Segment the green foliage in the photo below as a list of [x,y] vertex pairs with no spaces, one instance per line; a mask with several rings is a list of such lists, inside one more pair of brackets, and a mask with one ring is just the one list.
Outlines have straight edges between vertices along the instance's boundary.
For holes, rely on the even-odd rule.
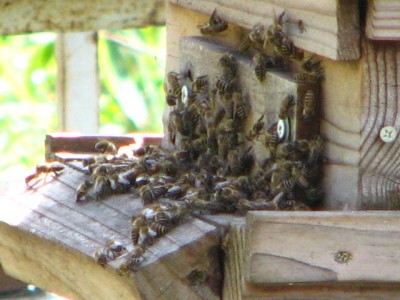
[[[46,133],[59,130],[58,109],[56,97],[56,71],[55,48],[56,34],[48,33],[35,34],[0,37],[0,152],[2,156],[0,163],[0,172],[19,166],[32,167],[44,158],[44,139]],[[100,133],[120,134],[137,131],[162,132],[162,115],[164,108],[164,93],[163,89],[165,44],[165,27],[148,27],[150,28],[119,31],[103,31],[99,33],[99,66],[101,90],[100,104]]]
[[101,112],[100,116],[101,132],[106,133],[114,132],[123,133],[136,131],[151,132],[162,132],[162,116],[164,109],[164,92],[163,88],[165,45],[165,27],[150,27],[142,29],[118,31],[104,31],[99,33],[99,68],[103,94],[100,100]]

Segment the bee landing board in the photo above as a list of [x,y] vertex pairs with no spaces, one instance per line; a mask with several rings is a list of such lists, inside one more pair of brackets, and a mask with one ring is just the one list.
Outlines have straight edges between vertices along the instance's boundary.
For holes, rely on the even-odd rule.
[[[228,47],[221,43],[216,44],[213,40],[206,37],[185,37],[180,39],[180,62],[181,72],[190,67],[193,78],[207,74],[210,82],[210,87],[215,86],[216,80],[221,74],[221,70],[218,66],[219,59],[226,53],[232,53],[235,60],[238,66],[238,84],[247,103],[248,117],[244,126],[244,133],[248,134],[259,118],[264,115],[264,121],[267,128],[273,124],[279,121],[279,114],[282,101],[288,96],[293,96],[295,104],[291,107],[287,118],[280,123],[284,126],[283,141],[290,141],[302,139],[312,139],[319,134],[319,109],[320,105],[319,100],[319,83],[315,83],[302,81],[297,81],[293,79],[293,73],[287,70],[281,69],[272,69],[268,70],[262,83],[256,77],[254,69],[254,64],[250,56],[243,56],[238,50]],[[266,158],[266,147],[262,140],[253,139],[253,146],[256,160],[260,162]],[[314,96],[315,104],[312,118],[306,118],[303,116],[306,94]]]

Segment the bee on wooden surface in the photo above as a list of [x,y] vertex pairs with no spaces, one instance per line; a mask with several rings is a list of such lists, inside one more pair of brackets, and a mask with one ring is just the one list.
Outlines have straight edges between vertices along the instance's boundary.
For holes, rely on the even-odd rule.
[[117,153],[117,149],[115,145],[111,142],[106,140],[103,140],[96,143],[95,146],[96,151],[97,151],[104,154],[110,154],[114,155]]
[[267,201],[266,199],[262,201],[251,201],[245,198],[243,198],[238,201],[237,207],[239,211],[243,211],[256,210],[263,210],[272,211],[277,210],[277,206],[271,201]]
[[265,127],[265,122],[263,121],[265,114],[262,114],[258,120],[253,124],[252,128],[249,133],[248,138],[248,139],[252,141],[256,139],[261,135]]
[[111,189],[109,179],[108,181],[108,176],[104,175],[98,175],[94,178],[94,182],[92,190],[93,194],[96,200],[102,199],[105,195],[110,193]]
[[94,257],[99,264],[104,265],[110,260],[114,260],[125,253],[127,249],[123,246],[121,242],[114,240],[108,240],[105,247],[100,249],[95,252]]
[[353,255],[350,252],[341,250],[339,251],[337,251],[334,256],[334,261],[341,264],[347,264],[353,259]]
[[208,92],[209,82],[209,76],[207,75],[204,75],[197,77],[193,83],[193,88],[192,86],[193,91],[199,93],[203,93]]
[[181,81],[182,77],[179,73],[172,71],[170,71],[167,75],[167,81],[169,85],[170,89],[168,93],[176,97],[176,101],[181,101],[182,95],[182,86]]
[[231,93],[236,90],[237,90],[237,81],[233,78],[228,77],[224,76],[218,76],[216,82],[216,87],[219,93],[220,94]]
[[79,184],[76,190],[76,197],[75,195],[76,202],[83,202],[88,200],[88,195],[90,191],[93,186],[93,181],[89,179],[85,179],[82,183]]
[[256,76],[259,81],[262,82],[265,78],[268,69],[280,66],[282,67],[283,63],[277,58],[272,57],[265,53],[261,52],[257,52],[254,56],[253,58],[254,70]]
[[171,91],[173,90],[168,90],[166,94],[166,102],[168,106],[174,106],[176,105],[178,101],[178,97]]
[[294,96],[290,95],[289,95],[283,99],[280,106],[279,114],[279,118],[281,119],[285,119],[289,117],[290,113],[292,108],[295,104]]
[[222,69],[223,76],[230,79],[235,78],[237,73],[237,66],[236,61],[232,54],[230,53],[226,53],[220,58],[218,64]]
[[124,276],[128,275],[130,271],[136,271],[138,267],[140,264],[144,259],[145,248],[143,246],[137,245],[136,245],[133,250],[127,256],[123,263],[119,266],[118,271],[120,275]]
[[224,211],[224,208],[222,204],[215,201],[212,201],[203,199],[196,197],[191,197],[185,200],[186,204],[187,202],[187,206],[191,211],[195,210],[204,212],[215,213]]
[[140,189],[140,193],[142,198],[143,205],[147,205],[152,203],[156,201],[160,198],[167,192],[167,188],[164,186],[153,186],[155,187],[148,186],[144,186]]
[[[47,164],[37,165],[35,169],[35,173],[34,173],[30,175],[25,178],[25,181],[27,188],[31,188],[34,186],[38,183],[41,176],[44,175],[43,181],[45,181],[48,175],[49,174],[53,173],[55,176],[59,176],[61,171],[63,171],[65,167],[63,164],[56,162],[55,162]],[[31,183],[34,179],[38,179],[37,181],[32,184]]]
[[219,33],[225,31],[228,27],[228,23],[217,16],[216,12],[216,8],[211,15],[209,21],[204,24],[199,26],[201,34],[214,34]]
[[270,150],[271,154],[271,158],[273,158],[274,160],[275,156],[276,148],[280,140],[276,129],[277,127],[277,123],[275,123],[270,126],[269,127],[265,133],[264,138],[264,145]]
[[264,40],[265,36],[265,29],[263,25],[261,24],[255,24],[245,39],[240,45],[239,47],[239,51],[243,53],[250,49],[252,47],[256,49],[261,50],[263,49]]
[[233,113],[234,119],[244,120],[247,116],[247,108],[244,97],[243,96],[241,92],[237,91],[236,91],[232,93],[233,110],[234,108]]
[[306,32],[306,30],[303,20],[299,19],[297,23],[297,26],[301,34],[302,33]]
[[305,120],[308,120],[314,117],[316,113],[316,99],[314,91],[308,89],[304,96],[303,101],[303,108],[302,115]]
[[308,79],[306,80],[314,82],[318,81],[323,78],[323,71],[321,66],[321,62],[317,60],[312,56],[310,56],[302,62],[301,66],[301,70],[303,71],[305,75],[304,76]]
[[138,244],[139,239],[140,235],[140,229],[145,226],[148,226],[148,223],[145,216],[141,214],[132,219],[131,239],[134,245]]

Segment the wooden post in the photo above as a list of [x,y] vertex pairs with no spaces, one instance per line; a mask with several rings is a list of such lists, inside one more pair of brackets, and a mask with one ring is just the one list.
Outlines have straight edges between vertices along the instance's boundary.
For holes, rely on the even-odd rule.
[[85,33],[66,33],[58,35],[57,44],[57,54],[58,72],[57,76],[58,90],[58,98],[60,103],[61,117],[61,129],[64,131],[70,131],[82,133],[98,133],[98,109],[99,89],[98,78],[97,55],[97,34],[92,32]]

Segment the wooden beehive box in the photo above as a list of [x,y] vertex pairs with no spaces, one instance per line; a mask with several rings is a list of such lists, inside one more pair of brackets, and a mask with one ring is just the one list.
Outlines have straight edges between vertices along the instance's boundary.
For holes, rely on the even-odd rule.
[[[307,90],[312,90],[319,98],[317,119],[310,122],[301,119],[302,106],[296,107],[294,121],[288,127],[291,133],[288,139],[309,138],[319,133],[325,141],[322,189],[324,193],[323,210],[337,210],[333,212],[249,212],[246,218],[227,215],[218,215],[195,217],[162,238],[148,251],[142,267],[128,277],[120,277],[117,273],[118,261],[105,268],[96,264],[90,255],[110,238],[129,243],[129,218],[143,208],[138,198],[127,201],[127,195],[112,196],[108,201],[79,205],[73,202],[76,187],[82,179],[82,174],[72,169],[64,175],[32,192],[7,194],[2,200],[0,231],[0,261],[8,273],[26,281],[80,299],[126,299],[130,298],[157,299],[212,299],[221,297],[226,299],[373,299],[380,297],[395,299],[400,298],[398,243],[398,212],[384,211],[399,208],[397,151],[399,143],[396,138],[399,124],[397,120],[399,81],[397,66],[399,52],[396,15],[397,5],[394,1],[372,0],[367,3],[353,0],[300,1],[252,0],[244,1],[166,0],[168,45],[166,72],[184,70],[190,61],[193,77],[208,74],[215,79],[219,75],[218,60],[226,51],[233,53],[238,62],[240,83],[251,107],[247,129],[264,113],[268,123],[277,119],[281,98],[289,93],[295,96],[299,106]],[[325,75],[320,85],[294,80],[290,70],[269,70],[262,84],[254,76],[251,56],[239,53],[237,49],[254,25],[260,23],[267,26],[285,9],[288,34],[296,46],[320,59]],[[202,37],[198,27],[206,22],[214,10],[230,25],[226,32],[209,37]],[[68,145],[63,138],[48,136],[47,158],[65,160],[65,156],[56,153]],[[265,150],[259,142],[254,144],[256,159],[261,161]],[[92,146],[95,139],[85,141],[78,150],[82,150],[85,143]],[[163,147],[171,147],[170,141],[164,138]],[[163,121],[168,125],[168,108]],[[300,19],[305,30],[298,28]],[[382,211],[360,212],[373,209]]]

